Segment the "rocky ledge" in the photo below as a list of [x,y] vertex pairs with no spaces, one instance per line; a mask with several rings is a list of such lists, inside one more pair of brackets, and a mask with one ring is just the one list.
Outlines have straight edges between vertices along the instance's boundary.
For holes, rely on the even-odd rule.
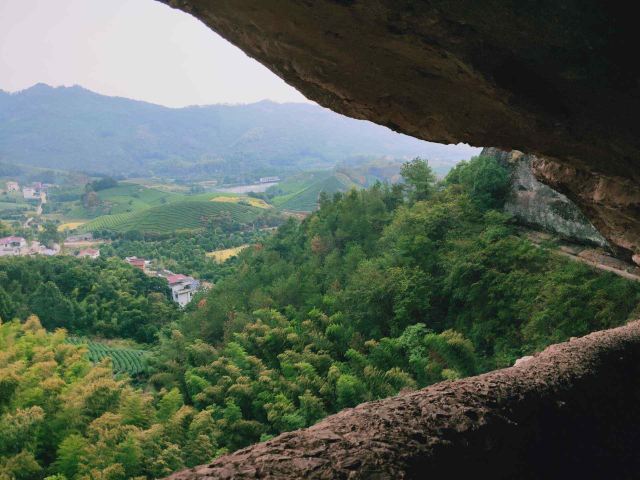
[[419,391],[361,405],[329,417],[311,428],[283,434],[273,439],[219,458],[210,464],[174,474],[172,480],[219,479],[373,479],[456,478],[538,478],[565,479],[636,478],[640,463],[640,383],[635,381],[640,373],[640,320],[621,327],[596,333],[553,346],[513,367],[458,381],[440,383]]

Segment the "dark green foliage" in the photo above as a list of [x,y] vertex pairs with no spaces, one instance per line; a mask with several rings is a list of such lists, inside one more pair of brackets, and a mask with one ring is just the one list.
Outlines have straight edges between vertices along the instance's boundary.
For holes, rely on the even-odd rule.
[[[10,441],[0,446],[0,470],[14,472],[18,463],[37,478],[45,465],[50,471],[87,479],[107,471],[117,479],[140,475],[154,479],[279,433],[312,425],[327,415],[359,403],[512,364],[519,357],[574,336],[623,323],[634,311],[640,299],[640,284],[566,260],[545,246],[537,247],[518,235],[511,218],[500,211],[505,192],[506,169],[497,163],[479,157],[455,169],[443,183],[435,184],[428,164],[417,159],[406,166],[406,186],[375,185],[369,189],[319,196],[320,209],[301,222],[290,219],[273,235],[239,254],[219,279],[215,287],[178,318],[161,293],[163,287],[115,259],[84,262],[67,259],[14,259],[0,261],[0,311],[20,317],[37,310],[48,325],[137,338],[139,331],[159,333],[156,348],[144,361],[148,394],[133,390],[121,376],[114,379],[107,359],[89,369],[87,357],[66,342],[63,332],[43,334],[36,319],[0,325],[0,346],[11,350],[12,368],[0,368],[0,426],[5,425]],[[215,242],[240,240],[235,232],[226,237],[219,221],[193,238],[179,236],[174,249],[161,238],[118,239],[109,248],[121,255],[138,248],[161,257],[179,256],[181,262],[197,262],[198,257],[185,254],[190,245],[203,251]],[[137,373],[135,353],[88,341],[91,360],[109,357],[118,369]],[[35,381],[56,401],[45,401],[28,379],[41,378],[52,358],[59,362],[55,372],[66,386],[59,395],[58,382]],[[30,355],[34,341],[56,353]]]
[[457,165],[450,171],[445,180],[445,184],[450,185],[460,185],[467,191],[478,208],[482,210],[494,208],[494,209],[501,208],[509,189],[509,173],[507,169],[499,163],[497,159],[493,157],[479,157],[469,162],[463,161]]
[[178,234],[168,238],[143,237],[139,238],[117,238],[110,244],[102,246],[101,254],[105,256],[118,256],[122,258],[129,256],[136,256],[154,260],[155,265],[176,272],[185,272],[198,278],[216,282],[235,269],[228,264],[220,264],[206,256],[207,252],[249,244],[262,243],[270,236],[270,232],[257,230],[238,231],[229,233],[213,229],[209,229],[203,232],[191,234]]
[[29,257],[9,258],[0,258],[0,276],[2,283],[0,290],[0,314],[5,321],[17,317],[23,319],[33,313],[39,316],[43,325],[50,330],[63,327],[75,334],[86,334],[103,336],[109,338],[119,337],[130,338],[143,343],[153,342],[157,333],[162,326],[178,318],[178,311],[170,300],[166,282],[157,278],[148,277],[118,259],[79,260],[71,257]]
[[113,178],[109,177],[104,177],[87,184],[86,189],[88,191],[93,191],[97,192],[99,191],[117,187],[119,182]]
[[429,199],[432,195],[435,189],[436,177],[433,171],[426,161],[417,158],[405,164],[401,169],[401,174],[405,181],[408,188],[410,197],[412,201],[420,201]]

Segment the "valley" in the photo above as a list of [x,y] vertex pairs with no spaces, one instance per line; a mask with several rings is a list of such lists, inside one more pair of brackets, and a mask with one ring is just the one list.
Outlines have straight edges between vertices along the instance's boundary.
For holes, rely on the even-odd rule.
[[[420,158],[369,177],[343,167],[288,176],[261,192],[179,191],[148,181],[118,181],[104,177],[89,178],[85,186],[52,187],[46,211],[27,230],[17,221],[12,232],[64,245],[58,256],[3,256],[0,261],[0,385],[11,385],[3,426],[25,417],[21,433],[57,430],[55,438],[33,433],[37,450],[18,440],[22,454],[0,444],[5,459],[26,458],[41,471],[71,479],[89,479],[96,468],[121,472],[113,478],[160,477],[285,432],[312,425],[332,413],[368,401],[507,366],[550,345],[592,331],[624,324],[636,314],[640,300],[640,283],[620,265],[606,269],[592,269],[595,252],[565,238],[568,222],[582,222],[565,203],[558,219],[517,207],[527,193],[519,183],[520,163],[510,163],[488,149],[480,156],[459,164],[442,179]],[[52,388],[41,377],[49,357],[57,358]],[[207,287],[191,291],[184,302],[175,297],[190,283]],[[30,385],[43,385],[48,400],[30,393]],[[555,234],[535,232],[531,226],[540,220]],[[43,355],[30,357],[23,353],[35,347]],[[59,422],[70,416],[76,419],[66,427]],[[122,452],[145,451],[123,459]],[[40,449],[56,452],[51,460]]]

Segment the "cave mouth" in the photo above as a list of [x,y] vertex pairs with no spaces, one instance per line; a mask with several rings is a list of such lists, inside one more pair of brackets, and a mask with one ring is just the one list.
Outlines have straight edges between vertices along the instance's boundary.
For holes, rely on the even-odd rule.
[[[258,0],[227,3],[210,0],[164,0],[169,5],[191,13],[316,102],[351,117],[367,119],[415,137],[443,143],[463,142],[525,152],[536,157],[533,167],[537,179],[569,197],[622,256],[640,255],[640,182],[637,167],[640,156],[640,133],[635,116],[640,107],[640,66],[630,65],[624,48],[635,39],[635,21],[619,9],[599,1],[550,3],[539,5],[436,1],[432,2],[342,1],[310,2],[283,1],[268,5]],[[172,477],[177,478],[421,478],[427,473],[470,474],[502,478],[637,477],[638,409],[636,381],[640,338],[638,322],[551,347],[523,365],[450,383],[438,384],[421,391],[363,405],[328,418],[310,429],[288,433]]]

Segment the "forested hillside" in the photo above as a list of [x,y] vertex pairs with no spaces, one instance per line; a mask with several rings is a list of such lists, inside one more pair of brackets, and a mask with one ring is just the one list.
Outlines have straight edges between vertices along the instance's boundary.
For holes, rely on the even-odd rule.
[[166,176],[176,178],[201,178],[213,176],[239,181],[260,176],[305,168],[331,168],[339,161],[355,156],[427,156],[439,164],[452,165],[459,160],[470,157],[476,149],[465,146],[444,146],[401,135],[371,123],[352,119],[312,104],[279,104],[266,101],[248,105],[220,105],[174,109],[128,99],[103,96],[78,87],[55,88],[40,84],[15,94],[0,91],[0,162],[127,176]]
[[[57,474],[57,479],[122,479],[138,475],[151,479],[286,431],[311,425],[327,415],[363,402],[512,364],[518,358],[573,336],[625,323],[640,302],[640,284],[566,260],[546,245],[537,246],[519,236],[512,219],[501,211],[508,184],[507,171],[492,158],[480,157],[458,166],[440,183],[427,164],[419,159],[403,166],[404,185],[376,185],[369,189],[321,197],[319,210],[301,222],[291,219],[257,247],[244,249],[211,291],[180,318],[161,327],[148,366],[147,383],[135,388],[122,376],[112,377],[107,363],[92,367],[77,348],[66,344],[63,333],[44,333],[35,317],[22,324],[5,322],[0,331],[0,386],[5,386],[0,401],[0,425],[12,435],[0,447],[0,472],[30,471],[33,478]],[[74,334],[73,322],[61,323]]]
[[128,338],[145,343],[154,342],[161,327],[178,318],[178,310],[171,301],[166,280],[146,276],[142,272],[115,258],[90,261],[67,257],[2,257],[0,261],[0,319],[5,320],[16,318],[24,320],[31,314],[37,315],[45,328],[51,331],[61,327],[79,335],[94,335],[107,338]]

